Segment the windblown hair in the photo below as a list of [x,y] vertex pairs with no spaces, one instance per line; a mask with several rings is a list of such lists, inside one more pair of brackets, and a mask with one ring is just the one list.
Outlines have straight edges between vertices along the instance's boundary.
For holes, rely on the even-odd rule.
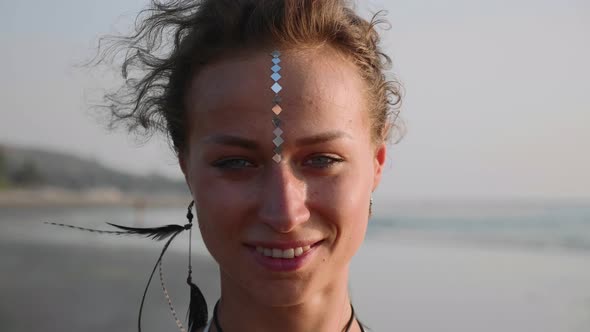
[[[345,0],[173,0],[166,3],[152,0],[150,7],[140,12],[136,20],[134,34],[123,37],[104,37],[101,41],[97,63],[114,59],[116,54],[124,54],[121,74],[126,81],[120,89],[105,95],[105,101],[112,117],[111,125],[125,124],[130,131],[149,136],[155,132],[160,131],[168,135],[176,152],[180,152],[185,147],[186,129],[185,93],[190,80],[206,65],[222,57],[226,57],[238,51],[268,47],[275,47],[283,49],[327,45],[337,50],[356,65],[367,85],[373,141],[380,143],[387,140],[393,131],[401,129],[397,123],[401,100],[401,86],[397,80],[387,78],[385,73],[391,66],[391,59],[381,51],[376,26],[385,23],[380,12],[369,21],[357,16]],[[401,131],[396,135],[401,137]]]

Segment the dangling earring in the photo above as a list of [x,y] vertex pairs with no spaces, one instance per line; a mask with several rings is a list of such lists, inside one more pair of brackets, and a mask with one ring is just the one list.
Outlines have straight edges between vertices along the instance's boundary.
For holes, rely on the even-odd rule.
[[[188,272],[187,283],[190,287],[190,297],[188,317],[189,332],[195,331],[198,328],[206,325],[208,318],[208,310],[206,301],[201,291],[192,281],[192,262],[191,258],[192,240],[192,226],[189,230],[189,241],[188,264]],[[192,207],[195,205],[193,200],[188,207],[187,216],[188,222],[192,225],[193,214],[192,213]]]
[[369,218],[372,214],[373,199],[371,196],[370,200],[369,209]]
[[192,223],[193,215],[191,210],[194,205],[194,201],[190,202],[186,216],[189,222],[183,226],[174,224],[151,228],[143,228],[129,227],[110,223],[106,223],[120,230],[115,231],[99,230],[52,222],[44,222],[47,224],[103,234],[124,235],[140,235],[158,241],[167,239],[167,240],[155,264],[149,277],[143,293],[140,305],[138,317],[138,331],[142,332],[141,323],[144,304],[149,287],[155,272],[159,268],[161,282],[163,290],[173,316],[180,330],[186,332],[177,316],[166,288],[163,280],[162,263],[163,257],[172,241],[181,233],[185,230],[189,230],[189,252],[188,275],[186,282],[190,287],[190,298],[188,318],[189,323],[188,332],[194,332],[198,329],[206,326],[208,318],[207,304],[201,291],[192,281],[191,247],[192,231]]

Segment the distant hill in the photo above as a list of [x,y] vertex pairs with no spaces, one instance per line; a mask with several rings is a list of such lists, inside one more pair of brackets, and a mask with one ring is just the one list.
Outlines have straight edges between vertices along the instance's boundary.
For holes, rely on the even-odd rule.
[[136,175],[112,169],[97,162],[69,154],[33,148],[25,148],[12,146],[0,145],[0,187],[55,187],[73,190],[83,190],[108,187],[117,189],[123,192],[134,193],[140,192],[157,193],[187,193],[186,185],[183,181],[170,179],[160,175],[150,175],[146,176]]

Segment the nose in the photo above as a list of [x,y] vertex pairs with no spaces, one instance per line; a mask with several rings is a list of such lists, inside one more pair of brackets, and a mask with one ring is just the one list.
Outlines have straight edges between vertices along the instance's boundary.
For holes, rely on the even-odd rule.
[[295,173],[287,163],[279,163],[271,166],[265,175],[264,182],[261,189],[259,209],[259,219],[277,232],[282,233],[288,233],[297,228],[297,226],[309,220],[310,212],[306,204],[307,192],[305,181],[296,177]]

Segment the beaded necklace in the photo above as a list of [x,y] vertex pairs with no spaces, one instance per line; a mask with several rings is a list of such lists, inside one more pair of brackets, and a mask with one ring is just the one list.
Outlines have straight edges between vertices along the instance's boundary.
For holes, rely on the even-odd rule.
[[[223,332],[223,330],[220,325],[218,318],[218,308],[219,300],[215,305],[212,320],[214,325],[217,332]],[[345,332],[349,332],[350,329],[355,319],[354,309],[351,303],[351,314],[349,319],[344,329]],[[365,332],[364,328],[363,328],[362,324],[359,323],[360,328],[361,332]]]

